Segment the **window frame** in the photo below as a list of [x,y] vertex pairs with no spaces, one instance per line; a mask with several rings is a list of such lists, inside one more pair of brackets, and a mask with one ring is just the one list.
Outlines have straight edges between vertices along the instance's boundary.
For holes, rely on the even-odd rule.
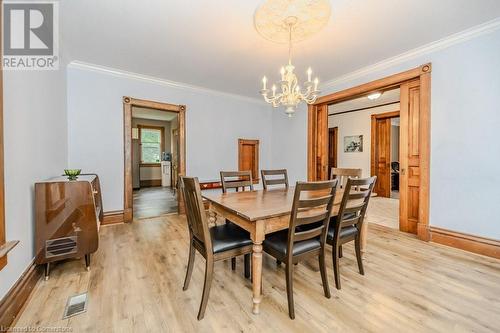
[[[165,128],[161,126],[143,125],[139,125],[137,126],[138,130],[139,141],[140,151],[140,166],[143,167],[159,167],[161,164],[161,162],[143,162],[142,139],[142,129],[159,130],[160,132],[160,154],[162,153],[161,152],[165,151]],[[161,155],[160,158],[161,160]]]

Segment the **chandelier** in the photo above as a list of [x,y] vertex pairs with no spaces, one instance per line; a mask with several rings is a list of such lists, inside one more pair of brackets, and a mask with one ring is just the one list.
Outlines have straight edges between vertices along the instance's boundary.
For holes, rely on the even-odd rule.
[[282,43],[286,41],[288,45],[288,64],[280,68],[281,80],[274,84],[268,86],[268,80],[265,75],[262,80],[262,88],[260,92],[266,102],[275,107],[284,106],[286,114],[290,117],[294,114],[299,103],[303,101],[309,104],[314,104],[319,94],[318,85],[319,81],[317,77],[312,82],[312,70],[308,67],[306,80],[301,87],[291,60],[293,42],[302,40],[321,29],[329,19],[330,9],[328,1],[324,0],[268,0],[255,12],[255,25],[258,32],[265,38],[275,42]]

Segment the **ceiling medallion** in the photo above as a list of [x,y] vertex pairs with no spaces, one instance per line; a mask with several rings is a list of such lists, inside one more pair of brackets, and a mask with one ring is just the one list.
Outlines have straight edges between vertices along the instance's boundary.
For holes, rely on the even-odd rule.
[[277,84],[282,88],[279,93],[275,84],[268,88],[266,76],[262,80],[263,86],[260,92],[266,101],[274,107],[284,106],[286,114],[290,117],[294,114],[297,106],[302,100],[309,104],[314,103],[319,94],[317,77],[313,82],[311,77],[312,73],[311,67],[307,71],[307,80],[303,85],[304,91],[300,88],[297,77],[294,72],[295,67],[292,65],[291,58],[292,44],[305,39],[322,29],[328,21],[330,16],[330,3],[326,0],[267,0],[255,12],[254,21],[256,30],[265,38],[275,43],[289,43],[289,54],[288,64],[280,69],[281,79]]

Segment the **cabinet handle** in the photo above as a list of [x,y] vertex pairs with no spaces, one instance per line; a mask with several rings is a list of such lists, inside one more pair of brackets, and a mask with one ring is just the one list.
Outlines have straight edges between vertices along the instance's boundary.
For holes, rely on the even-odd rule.
[[94,190],[93,193],[94,195],[95,193],[95,195],[99,193],[99,192]]

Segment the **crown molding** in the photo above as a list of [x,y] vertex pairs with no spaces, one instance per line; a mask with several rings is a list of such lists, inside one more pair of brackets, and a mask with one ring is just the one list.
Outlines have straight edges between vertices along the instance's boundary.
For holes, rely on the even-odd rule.
[[453,45],[461,43],[482,35],[490,33],[499,29],[500,27],[500,17],[446,37],[392,57],[386,59],[372,65],[367,66],[325,82],[321,87],[322,90],[327,90],[333,86],[357,79],[375,72],[386,69],[391,67],[433,52],[447,48]]
[[263,105],[267,105],[264,101],[259,99],[241,95],[220,91],[204,87],[168,80],[156,77],[141,74],[118,69],[85,62],[76,60],[70,62],[66,67],[70,68],[91,71],[128,79],[138,80],[170,87],[185,90],[206,93],[206,94],[217,95]]

